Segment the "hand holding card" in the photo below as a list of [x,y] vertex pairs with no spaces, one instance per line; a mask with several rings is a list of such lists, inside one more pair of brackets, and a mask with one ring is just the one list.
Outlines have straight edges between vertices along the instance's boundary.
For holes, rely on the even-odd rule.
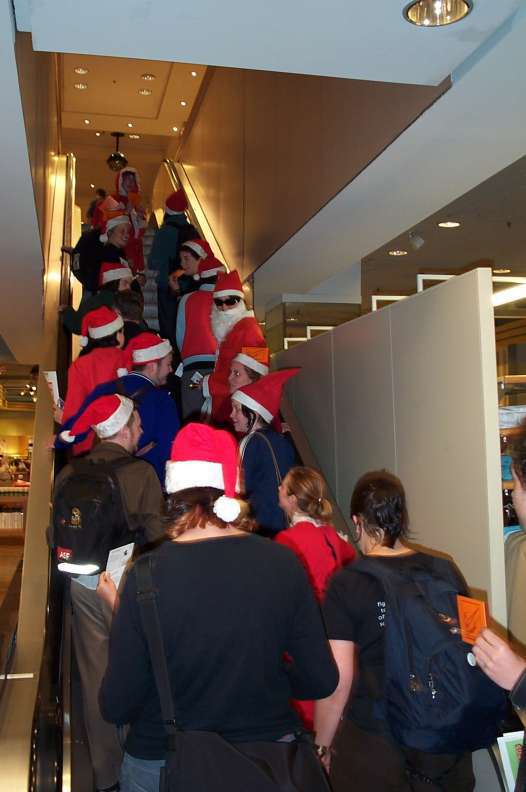
[[474,644],[481,631],[487,626],[487,613],[486,604],[482,601],[459,595],[457,595],[457,603],[460,629],[462,640],[469,644]]

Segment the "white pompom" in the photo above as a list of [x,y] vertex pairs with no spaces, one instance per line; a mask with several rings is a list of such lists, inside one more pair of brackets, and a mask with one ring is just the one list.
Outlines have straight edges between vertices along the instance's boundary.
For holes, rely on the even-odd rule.
[[197,281],[199,281],[201,277],[198,272],[193,275],[193,279]]
[[76,438],[76,436],[71,434],[68,429],[59,434],[60,439],[65,442],[68,443],[74,443]]
[[238,518],[242,510],[240,504],[236,499],[227,497],[223,495],[218,498],[215,502],[213,508],[214,513],[221,519],[226,522],[230,522]]
[[123,377],[127,375],[128,375],[129,372],[128,372],[127,368],[118,368],[117,371],[117,376],[119,377]]
[[80,345],[83,347],[87,346],[88,342],[88,338],[85,336],[81,336],[80,339]]

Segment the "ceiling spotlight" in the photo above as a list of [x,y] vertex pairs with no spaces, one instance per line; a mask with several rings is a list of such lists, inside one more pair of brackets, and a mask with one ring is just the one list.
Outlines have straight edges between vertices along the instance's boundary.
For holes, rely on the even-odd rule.
[[438,227],[448,229],[454,229],[460,227],[461,223],[458,221],[451,220],[447,220],[445,221],[441,221],[437,223]]
[[402,249],[392,249],[394,250],[389,250],[388,253],[390,256],[394,256],[398,257],[399,256],[403,256],[407,255],[407,251]]
[[139,95],[146,96],[148,96],[152,94],[152,90],[147,88],[143,88],[138,90]]
[[421,236],[415,232],[409,232],[409,241],[413,249],[416,250],[420,249],[425,243],[425,239]]
[[417,26],[434,27],[449,25],[459,21],[467,16],[473,8],[473,0],[414,0],[410,4],[405,7],[403,11],[403,15],[408,22]]
[[191,71],[191,76],[193,77],[197,77],[197,72],[195,71]]
[[128,122],[127,126],[129,127],[127,128],[133,128],[133,124],[134,123]]
[[177,126],[173,126],[172,129],[173,132],[178,132],[178,128]]
[[88,69],[84,67],[82,67],[78,66],[80,67],[75,67],[74,71],[75,73],[80,75],[84,75],[88,73]]
[[98,131],[94,134],[98,137],[102,136],[101,135],[101,132],[99,131]]
[[74,88],[78,90],[86,90],[88,87],[89,86],[85,83],[83,82],[79,82],[74,84]]
[[84,123],[85,125],[89,125],[90,124],[90,120],[88,119],[84,119]]
[[492,270],[494,275],[502,275],[511,273],[511,269],[509,268],[496,268]]
[[152,81],[156,79],[156,75],[155,75],[152,73],[143,73],[141,76],[142,79],[146,81]]
[[140,135],[136,134],[130,134],[128,135],[129,139],[131,139],[135,140],[140,139]]
[[186,107],[187,106],[187,102],[185,100],[181,100],[180,103],[182,107]]
[[94,183],[90,183],[90,188],[94,189],[95,188],[95,184]]

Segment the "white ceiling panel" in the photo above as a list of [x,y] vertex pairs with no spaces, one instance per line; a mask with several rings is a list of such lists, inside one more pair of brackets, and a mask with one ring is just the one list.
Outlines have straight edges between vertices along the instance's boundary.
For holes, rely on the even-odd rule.
[[269,0],[257,3],[244,0],[191,0],[131,0],[123,6],[99,0],[84,3],[67,0],[15,0],[15,8],[20,5],[20,18],[27,24],[28,8],[34,48],[38,50],[106,55],[258,69],[402,83],[438,84],[493,34],[522,4],[522,0],[477,0],[470,15],[457,24],[441,28],[417,28],[404,20],[402,14],[405,0],[327,0],[321,5],[318,0]]

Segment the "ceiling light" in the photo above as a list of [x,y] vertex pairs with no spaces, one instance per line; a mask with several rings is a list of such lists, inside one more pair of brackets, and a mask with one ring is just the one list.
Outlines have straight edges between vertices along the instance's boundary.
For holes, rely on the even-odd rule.
[[407,255],[407,251],[406,250],[398,249],[392,249],[394,250],[389,250],[388,253],[391,256],[403,256]]
[[88,69],[84,67],[82,67],[78,66],[80,67],[75,67],[74,71],[75,73],[80,75],[84,75],[88,73]]
[[173,132],[178,132],[178,128],[177,126],[173,126],[172,129]]
[[492,299],[493,306],[499,306],[517,301],[526,297],[526,284],[522,284],[510,288],[501,290],[493,294]]
[[140,139],[140,135],[136,134],[130,134],[128,135],[129,139],[135,139],[133,140]]
[[155,75],[152,73],[143,73],[141,76],[142,79],[146,81],[152,81],[156,79],[156,75]]
[[79,82],[74,84],[74,88],[78,90],[86,90],[88,87],[89,86],[85,83],[83,82]]
[[191,76],[193,77],[197,77],[197,72],[195,71],[191,71]]
[[467,16],[472,9],[473,4],[471,0],[415,0],[403,9],[403,15],[407,21],[417,26],[435,27],[448,25],[459,21]]
[[460,227],[461,223],[458,221],[451,220],[447,220],[445,221],[441,221],[437,223],[437,226],[441,228],[450,229],[454,229]]
[[127,126],[129,127],[127,128],[133,128],[133,124],[134,123],[128,122]]
[[99,131],[98,131],[94,134],[98,137],[102,136],[101,135],[101,132]]
[[499,275],[503,274],[502,275],[511,273],[511,269],[509,268],[496,268],[492,270],[494,274]]
[[180,103],[182,107],[186,107],[187,103],[185,100],[181,100]]
[[90,188],[94,189],[95,188],[95,184],[94,183],[90,183]]
[[146,96],[148,96],[152,94],[152,90],[147,88],[143,88],[138,90],[139,95]]
[[85,125],[89,125],[90,124],[90,120],[88,119],[84,119],[84,123]]

